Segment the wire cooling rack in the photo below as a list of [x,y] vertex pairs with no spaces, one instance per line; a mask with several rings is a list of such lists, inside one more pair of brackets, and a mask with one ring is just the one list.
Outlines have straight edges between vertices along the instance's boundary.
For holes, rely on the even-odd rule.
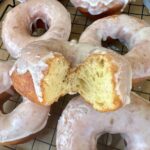
[[[0,146],[0,150],[56,150],[56,146],[55,142],[56,136],[56,132],[57,122],[61,113],[70,99],[70,95],[66,95],[66,96],[62,98],[62,100],[58,102],[53,105],[51,111],[51,115],[49,118],[48,123],[45,129],[34,139],[24,144],[21,144],[12,146],[6,145],[8,146]],[[90,20],[81,14],[78,10],[73,7],[69,1],[70,0],[62,0],[63,5],[64,5],[71,14],[72,22],[72,30],[71,34],[70,39],[78,39],[80,35],[91,22]],[[121,138],[119,134],[115,135],[105,134],[98,140],[97,144],[98,150],[120,150],[124,149],[125,143],[125,141]],[[137,2],[133,2],[129,4],[123,13],[137,17],[146,21],[150,23],[150,15],[147,10],[144,6],[142,0],[137,0]],[[0,4],[0,32],[1,34],[2,23],[3,18],[4,20],[5,15],[7,12],[18,4],[18,2],[14,0],[3,0]],[[150,100],[150,80],[147,80],[138,86],[134,87],[133,90],[143,97],[148,100]],[[20,97],[16,97],[12,99],[7,101],[4,105],[5,111],[7,113],[11,111],[16,107],[21,100]],[[12,59],[4,48],[1,37],[0,38],[0,60],[3,61],[7,61],[8,59]],[[120,53],[122,54],[126,53],[126,48],[125,48],[121,45],[117,44],[118,49],[114,49],[116,50]]]

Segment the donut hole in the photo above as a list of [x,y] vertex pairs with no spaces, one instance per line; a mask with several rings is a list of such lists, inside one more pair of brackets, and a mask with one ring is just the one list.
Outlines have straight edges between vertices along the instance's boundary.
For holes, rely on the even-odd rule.
[[12,97],[8,99],[8,100],[3,103],[2,107],[2,111],[4,114],[8,114],[12,112],[20,103],[22,100],[22,99],[17,96],[18,97],[14,96],[16,97]]
[[122,55],[126,54],[128,52],[128,48],[122,43],[117,39],[113,39],[110,37],[108,37],[106,41],[103,41],[102,39],[102,45],[103,47],[111,49]]
[[121,150],[125,149],[126,145],[126,141],[122,138],[120,134],[111,134],[105,133],[107,134],[104,134],[98,138],[97,143],[97,150],[106,149],[113,149],[111,150],[115,149],[114,150],[116,149]]
[[36,37],[42,36],[44,34],[48,31],[49,27],[49,25],[45,22],[47,21],[42,20],[44,19],[38,18],[34,20],[31,24],[31,36]]
[[77,69],[78,79],[77,86],[77,90],[82,97],[91,104],[92,104],[95,109],[101,111],[108,110],[112,110],[117,108],[120,104],[115,102],[119,100],[119,98],[116,93],[115,89],[114,78],[114,74],[116,73],[115,66],[110,62],[109,58],[108,58],[103,55],[96,54],[89,56],[82,65],[80,65],[78,71]]

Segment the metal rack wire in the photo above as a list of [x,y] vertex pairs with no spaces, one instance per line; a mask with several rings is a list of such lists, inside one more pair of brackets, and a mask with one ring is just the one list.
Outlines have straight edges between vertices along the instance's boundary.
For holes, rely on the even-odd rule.
[[[28,143],[18,145],[10,146],[0,146],[0,150],[56,150],[55,137],[56,139],[56,132],[57,122],[60,115],[70,98],[71,97],[67,95],[60,101],[52,106],[51,112],[51,116],[49,118],[48,123],[46,127],[40,134],[40,135],[33,140],[28,142]],[[73,7],[69,1],[70,0],[62,0],[63,5],[64,5],[71,14],[72,22],[72,30],[71,34],[70,39],[78,39],[80,35],[84,30],[92,21],[87,18],[81,14],[78,10]],[[98,140],[98,144],[97,145],[98,149],[107,150],[122,150],[125,144],[124,140],[121,139],[119,135],[115,135],[105,134]],[[123,13],[137,17],[145,20],[149,22],[150,24],[150,15],[144,5],[142,0],[138,0],[138,2],[134,2],[129,4]],[[134,91],[148,100],[150,100],[150,80],[147,80],[141,85],[133,88]],[[14,0],[5,0],[4,2],[0,3],[0,7],[6,3],[1,14],[0,15],[0,30],[1,32],[2,25],[2,21],[8,11],[14,7],[19,3]],[[0,39],[0,60],[7,61],[5,60],[11,59],[11,58],[4,48],[1,38]],[[18,97],[8,101],[8,103],[6,103],[6,109],[8,109],[8,112],[12,110],[8,107],[15,107],[18,103],[18,98],[20,103],[20,98]],[[122,54],[123,54],[127,51],[126,50],[124,46],[120,45],[119,48],[118,52]]]

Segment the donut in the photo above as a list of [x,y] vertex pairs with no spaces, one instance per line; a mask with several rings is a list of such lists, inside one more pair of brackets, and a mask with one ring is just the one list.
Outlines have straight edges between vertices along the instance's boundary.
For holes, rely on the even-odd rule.
[[[52,38],[54,38],[64,40],[68,40],[70,34],[71,28],[71,20],[70,15],[67,11],[62,4],[55,0],[30,0],[23,3],[22,3],[18,5],[14,8],[8,12],[3,22],[2,29],[2,40],[4,44],[4,45],[10,54],[13,58],[17,58],[19,57],[21,53],[21,49],[27,45],[28,44],[35,41],[42,40],[46,40]],[[43,30],[46,30],[46,32],[40,36],[35,35],[36,29],[38,33],[40,31],[36,28],[44,28]],[[34,35],[31,34],[33,33]]]
[[150,130],[147,130],[149,126],[150,122],[150,103],[141,97],[134,93],[131,93],[131,103],[122,108],[112,112],[99,112],[95,110],[87,103],[85,103],[81,97],[76,97],[72,100],[69,103],[63,112],[58,122],[57,129],[56,140],[56,144],[57,150],[83,150],[83,146],[85,150],[96,150],[97,140],[101,135],[105,133],[109,133],[113,134],[120,133],[122,137],[126,140],[127,145],[126,150],[150,150]]
[[102,47],[101,41],[103,40],[105,41],[109,36],[113,39],[117,39],[127,47],[129,51],[128,53],[123,56],[130,62],[132,69],[132,75],[133,83],[135,83],[148,78],[150,77],[150,63],[149,59],[150,53],[150,25],[145,22],[144,21],[137,18],[125,15],[115,15],[113,16],[107,17],[96,21],[88,27],[87,28],[82,34],[79,41],[84,43],[88,43]]
[[50,107],[42,106],[36,104],[30,101],[26,98],[24,96],[23,101],[23,102],[18,105],[13,111],[7,114],[4,113],[3,108],[3,104],[11,97],[15,95],[15,91],[11,88],[12,84],[12,83],[9,76],[9,71],[12,66],[14,62],[15,61],[9,61],[7,62],[0,62],[0,144],[16,144],[22,142],[30,137],[31,137],[45,127],[46,124],[48,119]]
[[80,12],[84,14],[89,17],[96,18],[98,18],[110,15],[124,10],[124,9],[130,0],[71,0],[71,3],[80,10]]
[[101,48],[86,44],[81,44],[73,41],[71,42],[66,42],[54,39],[44,41],[38,41],[31,43],[25,47],[22,51],[22,55],[16,62],[10,72],[14,88],[22,95],[33,101],[42,105],[48,106],[52,104],[58,100],[62,96],[66,94],[71,94],[78,93],[88,102],[96,109],[100,111],[107,111],[114,110],[127,104],[130,102],[130,94],[132,77],[132,73],[130,65],[126,59],[122,56],[110,50],[110,51],[105,50],[105,48]]

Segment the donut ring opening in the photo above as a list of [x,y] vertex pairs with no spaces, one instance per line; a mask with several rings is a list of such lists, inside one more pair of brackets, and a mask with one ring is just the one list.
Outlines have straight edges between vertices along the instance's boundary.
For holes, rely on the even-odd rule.
[[[101,149],[99,150],[103,149],[101,150],[105,149],[105,145],[107,149],[108,144],[111,148],[111,145],[113,148],[115,143],[115,146],[118,146],[118,143],[122,140],[124,140],[120,143],[122,143],[121,146],[121,148],[125,149],[126,146],[127,148],[127,143],[125,139],[123,138],[122,137],[119,133],[117,134],[113,134],[105,132],[106,133],[104,133],[98,137],[96,145],[97,149],[97,150]],[[103,145],[101,144],[104,143]]]
[[[3,103],[1,105],[0,111],[4,114],[8,114],[12,112],[17,106],[19,103],[13,100],[13,97],[12,97],[5,99],[5,101],[3,101]],[[13,105],[14,102],[15,105]],[[10,104],[11,102],[11,106]],[[8,107],[9,107],[9,108],[8,109]]]
[[4,92],[0,94],[0,111],[4,114],[6,114],[5,108],[4,107],[6,106],[4,106],[11,96],[11,95],[6,92]]
[[[109,36],[106,40],[102,40],[101,42],[103,47],[108,48],[122,55],[124,55],[129,52],[129,49],[126,47],[127,46],[122,43],[117,39],[113,39],[110,37]],[[121,48],[121,52],[120,50]]]
[[48,31],[49,27],[49,25],[45,19],[39,17],[35,18],[31,23],[30,26],[30,32],[31,36],[36,37],[42,36],[42,35]]

